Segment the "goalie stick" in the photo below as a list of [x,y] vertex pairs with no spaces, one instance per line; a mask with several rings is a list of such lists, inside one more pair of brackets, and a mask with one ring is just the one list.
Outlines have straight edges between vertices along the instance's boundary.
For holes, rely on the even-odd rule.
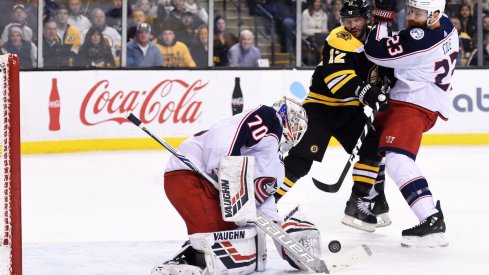
[[[312,180],[314,184],[319,190],[330,193],[334,193],[339,190],[347,174],[362,145],[363,141],[367,135],[370,127],[372,127],[373,121],[376,113],[373,109],[371,113],[368,117],[367,121],[359,138],[358,139],[356,144],[353,149],[347,162],[344,167],[342,172],[337,182],[333,184],[329,184],[322,182],[318,180],[313,177]],[[377,102],[376,109],[378,111],[379,106]]]
[[[336,270],[350,266],[371,255],[371,250],[365,245],[356,248],[344,254],[344,257],[339,257],[333,262],[326,264],[324,260],[320,259],[310,252],[296,240],[290,237],[290,235],[284,231],[282,227],[269,219],[259,211],[257,211],[257,219],[255,224],[268,235],[283,246],[283,248],[292,254],[302,263],[315,272],[330,274],[329,268]],[[184,163],[191,169],[210,182],[215,186],[217,186],[217,184],[213,178],[196,166],[188,159],[164,140],[158,137],[145,127],[139,119],[130,112],[127,117],[128,120],[137,126]]]

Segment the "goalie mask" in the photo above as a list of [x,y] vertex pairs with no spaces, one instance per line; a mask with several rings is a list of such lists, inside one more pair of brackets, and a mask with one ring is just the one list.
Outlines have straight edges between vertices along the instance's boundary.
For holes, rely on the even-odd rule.
[[[407,18],[411,11],[410,7],[412,7],[427,11],[427,24],[429,27],[438,22],[441,17],[441,13],[443,13],[445,9],[446,0],[407,0],[406,5],[406,12]],[[440,15],[434,22],[430,22],[433,15],[437,10],[440,14]]]
[[300,141],[307,129],[308,120],[305,109],[303,108],[301,104],[290,98],[284,97],[277,102],[273,104],[273,107],[276,111],[281,120],[283,128],[283,136],[282,140],[280,144],[280,150],[283,154],[288,151]]

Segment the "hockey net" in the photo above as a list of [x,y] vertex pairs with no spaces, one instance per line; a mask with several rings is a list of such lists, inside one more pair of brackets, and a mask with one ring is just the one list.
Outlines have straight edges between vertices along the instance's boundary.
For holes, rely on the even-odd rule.
[[0,55],[0,85],[1,91],[0,114],[4,117],[0,120],[3,133],[1,140],[0,154],[2,158],[0,162],[0,170],[3,174],[0,186],[0,275],[9,274],[22,274],[22,259],[21,222],[20,179],[20,136],[19,91],[19,62],[17,56],[13,55]]

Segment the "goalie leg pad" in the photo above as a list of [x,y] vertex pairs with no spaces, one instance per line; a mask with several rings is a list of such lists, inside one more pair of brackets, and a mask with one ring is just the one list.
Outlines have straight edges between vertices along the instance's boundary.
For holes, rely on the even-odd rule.
[[226,156],[221,159],[219,167],[218,186],[222,216],[223,220],[229,222],[236,222],[239,226],[256,220],[256,211],[254,185],[253,179],[254,159],[253,157],[234,156]]
[[263,230],[259,229],[257,229],[257,236],[256,240],[257,246],[257,262],[256,271],[262,272],[265,271],[266,267],[267,259],[266,238],[266,234]]
[[197,233],[189,236],[192,247],[197,250],[202,251],[205,255],[206,269],[209,274],[240,274],[251,273],[257,269],[257,242],[256,244],[257,231],[255,226],[245,226],[234,230],[205,233]]

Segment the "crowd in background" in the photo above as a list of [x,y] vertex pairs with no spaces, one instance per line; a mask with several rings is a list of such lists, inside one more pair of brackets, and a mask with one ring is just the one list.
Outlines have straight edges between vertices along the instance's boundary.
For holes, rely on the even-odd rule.
[[[225,11],[216,9],[214,18],[209,18],[208,0],[128,0],[127,15],[127,30],[122,29],[122,0],[1,0],[0,5],[0,53],[14,53],[20,56],[22,69],[80,67],[121,67],[123,31],[127,36],[125,67],[162,67],[204,68],[208,66],[209,38],[213,41],[212,67],[256,67],[269,64],[258,42],[268,41],[275,36],[278,40],[279,52],[287,54],[292,65],[314,66],[319,62],[322,44],[330,31],[341,24],[339,12],[344,0],[301,0],[300,43],[302,48],[300,61],[295,60],[297,41],[296,0],[222,0],[218,3],[229,2],[228,6],[243,2],[246,7],[243,17],[271,18],[271,24],[260,24],[264,32],[259,32],[252,26],[229,28]],[[489,0],[483,0],[482,18],[478,18],[478,5],[476,0],[447,0],[446,13],[459,32],[460,44],[459,66],[477,66],[478,22],[482,20],[483,65],[489,65]],[[400,0],[398,8],[398,16],[393,30],[403,29],[405,1]],[[208,21],[213,20],[214,32],[209,34]],[[38,6],[41,2],[43,19],[38,19]],[[38,52],[42,52],[42,67],[38,58]]]

